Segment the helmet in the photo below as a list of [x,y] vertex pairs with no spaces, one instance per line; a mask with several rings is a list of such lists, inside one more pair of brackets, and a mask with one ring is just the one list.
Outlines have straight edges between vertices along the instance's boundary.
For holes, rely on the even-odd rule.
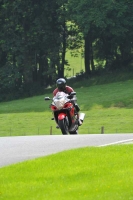
[[57,86],[59,91],[64,91],[66,86],[66,80],[63,78],[59,78],[56,82]]

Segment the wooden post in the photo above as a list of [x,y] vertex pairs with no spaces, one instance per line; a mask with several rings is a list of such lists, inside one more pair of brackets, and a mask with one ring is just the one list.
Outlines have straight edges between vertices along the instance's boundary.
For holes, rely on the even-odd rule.
[[101,129],[101,134],[104,134],[104,126],[102,126]]
[[50,135],[52,135],[52,125],[50,128]]

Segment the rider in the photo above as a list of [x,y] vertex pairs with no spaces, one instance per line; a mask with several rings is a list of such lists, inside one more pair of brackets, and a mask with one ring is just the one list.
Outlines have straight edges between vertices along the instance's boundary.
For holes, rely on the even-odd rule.
[[[57,88],[53,91],[53,95],[54,97],[57,93],[58,92],[60,91],[65,92],[65,93],[70,95],[72,91],[73,92],[74,92],[73,88],[72,88],[69,86],[67,86],[66,81],[64,78],[59,78],[56,82]],[[77,103],[75,101],[74,103],[75,108],[78,114],[79,110],[80,112],[80,109]],[[79,126],[83,125],[82,124],[82,122],[79,118]]]

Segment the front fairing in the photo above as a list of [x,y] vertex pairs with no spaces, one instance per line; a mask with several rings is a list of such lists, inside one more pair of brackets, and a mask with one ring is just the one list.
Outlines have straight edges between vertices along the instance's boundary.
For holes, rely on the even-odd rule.
[[54,98],[53,99],[52,105],[56,106],[57,109],[60,110],[63,108],[66,103],[70,101],[67,97],[69,96],[63,92],[58,92]]

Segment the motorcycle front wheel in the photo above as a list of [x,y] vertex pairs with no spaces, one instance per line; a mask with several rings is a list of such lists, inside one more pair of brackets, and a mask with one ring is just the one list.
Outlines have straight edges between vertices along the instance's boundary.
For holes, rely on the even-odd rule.
[[68,133],[68,123],[66,118],[65,118],[61,120],[58,120],[58,124],[60,128],[63,135],[67,135]]

